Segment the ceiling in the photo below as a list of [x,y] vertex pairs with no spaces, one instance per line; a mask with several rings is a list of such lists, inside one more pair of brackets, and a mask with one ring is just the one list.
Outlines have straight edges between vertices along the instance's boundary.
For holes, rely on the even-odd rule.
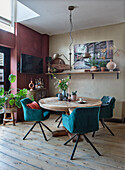
[[72,12],[73,27],[73,31],[90,28],[95,27],[108,25],[120,23],[125,22],[125,0],[17,0],[28,7],[40,15],[40,16],[35,18],[20,22],[23,24],[33,29],[42,34],[47,34],[52,35],[69,32],[70,31],[69,14],[68,6],[78,6]]

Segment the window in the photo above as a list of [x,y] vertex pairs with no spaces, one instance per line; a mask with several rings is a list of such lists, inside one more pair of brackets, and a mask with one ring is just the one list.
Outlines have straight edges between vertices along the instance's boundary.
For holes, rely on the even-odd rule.
[[10,49],[9,48],[1,47],[0,45],[0,87],[2,87],[6,90],[10,89],[9,88],[9,84],[8,77],[10,73]]
[[0,52],[0,87],[4,87],[4,53],[2,52]]
[[[0,45],[0,88],[2,87],[6,90],[8,90],[10,85],[9,86],[8,76],[10,73],[10,50],[9,48],[1,47]],[[0,110],[0,113],[3,113],[3,110]]]

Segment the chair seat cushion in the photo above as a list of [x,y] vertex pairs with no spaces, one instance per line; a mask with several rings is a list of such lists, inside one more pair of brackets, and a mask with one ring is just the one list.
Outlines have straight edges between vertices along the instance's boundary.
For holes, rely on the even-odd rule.
[[27,104],[27,107],[33,109],[41,109],[39,105],[38,106],[37,102],[33,101],[32,103]]

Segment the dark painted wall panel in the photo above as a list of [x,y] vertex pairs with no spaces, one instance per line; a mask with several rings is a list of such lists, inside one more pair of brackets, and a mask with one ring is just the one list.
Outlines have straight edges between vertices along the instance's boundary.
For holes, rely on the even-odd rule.
[[[13,87],[24,88],[29,88],[28,86],[30,82],[31,78],[32,78],[33,81],[38,78],[43,78],[45,83],[45,87],[47,88],[50,86],[48,85],[49,81],[48,76],[45,76],[45,74],[47,66],[45,60],[46,56],[50,55],[49,54],[49,36],[40,34],[37,32],[21,24],[17,23],[15,25],[15,35],[11,34],[7,32],[3,31],[0,30],[0,45],[11,48],[11,52],[10,71],[17,76],[17,80],[13,85]],[[27,54],[38,57],[43,58],[43,74],[28,74],[20,73],[17,69],[17,63],[20,62],[21,53]],[[17,120],[19,121],[23,121],[23,112],[20,110],[19,109],[17,116]]]
[[14,48],[15,46],[15,35],[13,34],[0,29],[0,46],[11,48]]

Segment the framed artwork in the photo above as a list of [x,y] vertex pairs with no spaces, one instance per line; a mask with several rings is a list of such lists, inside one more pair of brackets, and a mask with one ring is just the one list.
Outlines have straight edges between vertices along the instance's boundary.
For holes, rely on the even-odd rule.
[[89,61],[91,60],[88,58],[84,59],[81,57],[86,55],[85,54],[86,52],[90,54],[92,60],[94,57],[95,59],[98,63],[102,61],[104,61],[109,62],[111,58],[112,60],[113,58],[113,40],[108,40],[110,41],[105,41],[97,42],[82,44],[78,44],[74,45],[74,60],[75,64],[74,65],[74,69],[90,69],[91,66]]

